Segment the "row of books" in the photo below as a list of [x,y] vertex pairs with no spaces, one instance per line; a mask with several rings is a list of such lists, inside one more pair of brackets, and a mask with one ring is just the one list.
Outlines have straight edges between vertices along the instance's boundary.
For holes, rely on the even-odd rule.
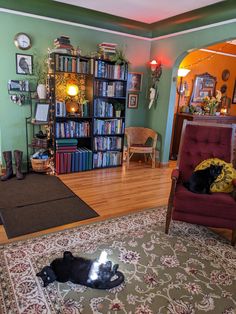
[[120,137],[95,137],[94,140],[94,150],[97,151],[114,150],[121,150],[122,146],[122,138]]
[[123,134],[124,132],[124,122],[122,119],[104,120],[94,119],[94,134],[101,135],[119,134]]
[[97,117],[113,117],[114,107],[113,109],[113,104],[108,102],[104,100],[99,98],[95,98],[94,101],[94,116]]
[[92,169],[92,151],[85,147],[81,147],[83,148],[79,148],[74,152],[63,152],[65,153],[60,152],[56,152],[56,174],[75,172],[90,170]]
[[96,80],[94,86],[94,93],[96,96],[109,97],[125,97],[125,93],[124,82],[118,81],[112,82],[102,81]]
[[93,59],[85,59],[78,57],[71,56],[67,56],[56,54],[55,55],[55,71],[72,72],[86,74],[93,74]]
[[95,67],[94,72],[96,77],[103,78],[114,79],[125,80],[127,79],[127,75],[128,69],[127,64],[117,65],[119,64],[110,64],[102,60],[95,60]]
[[69,120],[71,121],[63,122],[57,122],[55,126],[55,132],[56,138],[72,138],[85,137],[89,137],[90,135],[90,123],[87,121],[80,121],[82,122],[75,121]]
[[120,152],[114,152],[108,151],[110,152],[98,152],[93,154],[93,167],[96,168],[104,167],[115,166],[121,165],[122,157],[122,153]]
[[[63,102],[56,100],[55,107],[55,113],[56,117],[66,117],[67,115],[66,105],[65,102]],[[78,112],[74,112],[80,115],[78,116],[80,117],[89,117],[90,112],[89,111],[89,102],[83,104],[79,104],[79,107]]]

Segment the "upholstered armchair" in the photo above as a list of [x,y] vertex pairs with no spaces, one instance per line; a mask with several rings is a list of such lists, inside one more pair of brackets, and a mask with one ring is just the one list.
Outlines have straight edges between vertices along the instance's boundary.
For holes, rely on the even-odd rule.
[[[155,168],[156,150],[157,140],[158,136],[156,132],[153,130],[148,128],[140,127],[129,127],[125,129],[125,133],[127,141],[127,168],[129,168],[129,162],[134,153],[144,154],[145,160],[146,162],[147,160],[147,156],[150,156],[152,161],[152,168]],[[150,141],[152,143],[149,143],[149,139]]]
[[211,158],[219,158],[229,163],[233,163],[235,168],[235,160],[233,157],[235,153],[235,125],[201,123],[184,120],[177,164],[177,168],[173,170],[171,175],[172,183],[169,199],[166,220],[165,232],[168,233],[171,219],[217,228],[223,228],[232,230],[232,237],[231,244],[235,246],[236,238],[236,180],[233,180],[234,189],[234,193],[223,193],[219,192],[210,194],[200,194],[192,193],[183,186],[183,182],[188,180],[196,166],[204,160]]

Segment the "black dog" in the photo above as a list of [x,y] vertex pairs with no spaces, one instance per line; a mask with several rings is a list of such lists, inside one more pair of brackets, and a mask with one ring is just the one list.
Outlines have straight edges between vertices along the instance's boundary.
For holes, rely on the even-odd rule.
[[211,185],[221,173],[223,166],[215,165],[210,165],[210,166],[202,170],[198,170],[194,172],[191,176],[188,181],[183,183],[186,188],[190,191],[194,193],[207,194],[211,194],[210,189]]
[[[118,263],[112,266],[112,262],[108,261],[103,264],[98,264],[96,260],[90,260],[80,257],[74,257],[71,252],[67,251],[63,253],[63,258],[58,258],[52,261],[51,266],[45,266],[40,272],[35,275],[42,278],[45,287],[50,283],[54,282],[55,280],[59,282],[64,282],[71,281],[72,283],[84,285],[92,288],[101,289],[110,289],[115,287],[121,284],[124,280],[124,275],[119,271],[117,271],[118,267]],[[96,275],[94,279],[91,276],[91,271],[97,267]],[[113,279],[111,278],[116,277]]]

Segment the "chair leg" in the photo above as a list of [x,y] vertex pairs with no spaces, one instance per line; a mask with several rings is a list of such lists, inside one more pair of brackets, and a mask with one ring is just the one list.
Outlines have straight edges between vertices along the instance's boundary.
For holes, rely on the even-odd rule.
[[127,151],[127,155],[126,159],[127,169],[129,169],[129,168],[130,154],[128,149]]
[[231,241],[231,245],[234,246],[236,242],[236,229],[232,230],[232,236]]
[[169,232],[169,228],[171,220],[172,212],[172,205],[170,202],[168,205],[166,217],[165,233],[168,234]]
[[156,162],[155,150],[152,154],[152,168],[155,168],[155,160]]

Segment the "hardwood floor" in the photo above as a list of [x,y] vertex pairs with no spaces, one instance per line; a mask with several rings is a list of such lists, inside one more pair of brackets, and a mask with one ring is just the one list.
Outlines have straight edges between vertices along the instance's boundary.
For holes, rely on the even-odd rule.
[[[8,240],[3,226],[0,226],[0,243],[6,243],[29,238],[89,223],[102,220],[111,217],[113,217],[154,207],[167,204],[170,188],[171,181],[170,176],[172,168],[175,167],[175,162],[170,162],[169,168],[157,168],[153,169],[147,164],[136,162],[132,162],[128,171],[125,164],[121,167],[105,169],[62,175],[59,176],[62,181],[76,194],[94,209],[100,216],[95,218],[58,227],[23,236]],[[227,237],[231,236],[229,232],[222,230],[222,233]]]

